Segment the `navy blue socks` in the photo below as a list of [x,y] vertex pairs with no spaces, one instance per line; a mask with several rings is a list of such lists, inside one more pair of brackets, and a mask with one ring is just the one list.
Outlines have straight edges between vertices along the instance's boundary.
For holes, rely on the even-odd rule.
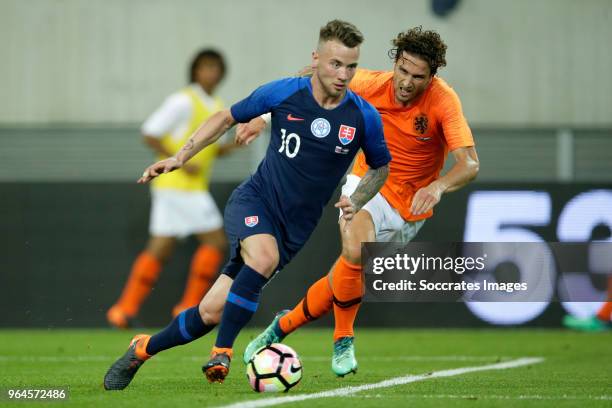
[[217,337],[215,347],[220,348],[232,348],[234,342],[240,331],[250,320],[257,309],[260,294],[264,285],[269,280],[247,265],[244,264],[231,286],[225,306]]
[[181,312],[165,329],[151,337],[148,343],[146,350],[147,354],[152,355],[175,346],[186,344],[203,336],[213,329],[215,325],[208,326],[204,324],[196,306]]
[[[261,291],[268,279],[248,266],[243,265],[231,287],[224,310],[216,342],[216,347],[223,348],[232,348],[234,342],[240,331],[250,320],[257,309]],[[150,338],[146,348],[147,354],[152,355],[164,350],[180,345],[186,344],[203,336],[212,330],[216,325],[205,325],[196,306],[182,312],[164,329]]]

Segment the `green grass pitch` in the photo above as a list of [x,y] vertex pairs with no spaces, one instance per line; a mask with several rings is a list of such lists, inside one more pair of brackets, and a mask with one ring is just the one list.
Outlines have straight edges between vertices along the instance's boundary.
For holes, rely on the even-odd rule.
[[[343,396],[334,396],[287,403],[280,406],[303,407],[377,407],[394,406],[429,407],[612,407],[612,333],[586,334],[557,330],[502,329],[476,330],[411,330],[358,329],[356,347],[360,365],[358,374],[338,379],[330,371],[331,330],[302,330],[288,337],[286,342],[300,354],[304,367],[304,376],[300,384],[287,394],[258,394],[251,391],[245,378],[245,369],[239,355],[255,331],[244,330],[236,345],[237,355],[225,384],[207,384],[200,370],[207,358],[215,333],[196,342],[161,353],[143,366],[128,389],[118,392],[103,391],[102,378],[109,365],[124,352],[132,335],[136,333],[105,330],[0,330],[0,386],[5,394],[7,388],[25,388],[69,386],[70,398],[65,402],[57,402],[58,406],[115,407],[150,407],[219,406],[264,398],[294,396],[378,382],[408,375],[418,375],[458,368],[488,365],[524,357],[543,357],[543,362],[514,368],[466,373],[444,378],[432,378],[400,385],[363,391]],[[10,402],[3,396],[0,400],[2,406],[41,406],[39,401],[29,404]]]

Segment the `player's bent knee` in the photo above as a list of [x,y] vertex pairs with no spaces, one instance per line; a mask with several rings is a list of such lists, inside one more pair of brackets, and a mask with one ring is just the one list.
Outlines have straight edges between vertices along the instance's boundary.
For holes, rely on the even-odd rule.
[[221,320],[222,312],[215,311],[213,312],[205,311],[204,313],[200,312],[200,314],[205,325],[210,326],[219,324]]
[[201,301],[198,307],[198,311],[201,318],[204,323],[207,324],[205,317],[207,313],[206,311],[206,307],[204,301]]
[[271,252],[264,252],[255,256],[250,258],[246,263],[252,268],[258,272],[266,277],[270,277],[276,269],[278,265],[279,261],[279,254]]
[[246,264],[259,273],[266,277],[270,277],[276,269],[279,263],[279,252],[274,248],[263,246],[254,251],[252,250],[243,254],[243,258]]
[[201,318],[205,325],[215,325],[219,323],[221,319],[223,309],[216,308],[209,303],[203,300],[200,304],[198,310]]

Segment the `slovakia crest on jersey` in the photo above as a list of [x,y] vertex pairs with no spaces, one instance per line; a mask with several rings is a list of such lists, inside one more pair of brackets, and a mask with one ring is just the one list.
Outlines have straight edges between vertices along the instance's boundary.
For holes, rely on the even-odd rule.
[[340,141],[342,145],[346,145],[352,142],[355,136],[356,130],[356,128],[345,125],[341,125],[340,127],[338,136]]
[[246,216],[244,220],[246,226],[249,227],[253,227],[257,225],[258,223],[258,216]]

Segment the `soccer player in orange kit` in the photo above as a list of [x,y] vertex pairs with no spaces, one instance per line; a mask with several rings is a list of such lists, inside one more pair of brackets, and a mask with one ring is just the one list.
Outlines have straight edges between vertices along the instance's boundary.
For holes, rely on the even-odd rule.
[[[247,346],[244,357],[246,363],[258,348],[264,345],[281,341],[287,335],[306,323],[322,316],[333,308],[335,317],[334,348],[332,370],[338,377],[356,371],[357,363],[354,353],[354,323],[363,295],[363,274],[361,264],[361,243],[371,241],[383,242],[412,240],[427,218],[433,216],[433,207],[440,201],[442,194],[457,190],[475,178],[480,167],[471,131],[463,114],[461,104],[455,91],[442,79],[436,76],[437,69],[446,65],[445,54],[447,48],[438,33],[417,27],[400,33],[393,41],[389,55],[394,61],[393,71],[372,71],[359,68],[349,87],[373,105],[381,114],[386,142],[392,157],[389,177],[379,193],[373,198],[348,222],[340,218],[342,252],[329,273],[311,286],[305,296],[293,310],[280,312],[267,329]],[[360,153],[341,192],[348,199],[369,167]],[[262,130],[266,123],[258,117],[237,132],[237,143],[248,143]],[[447,173],[440,176],[447,155],[450,150],[456,162]]]

